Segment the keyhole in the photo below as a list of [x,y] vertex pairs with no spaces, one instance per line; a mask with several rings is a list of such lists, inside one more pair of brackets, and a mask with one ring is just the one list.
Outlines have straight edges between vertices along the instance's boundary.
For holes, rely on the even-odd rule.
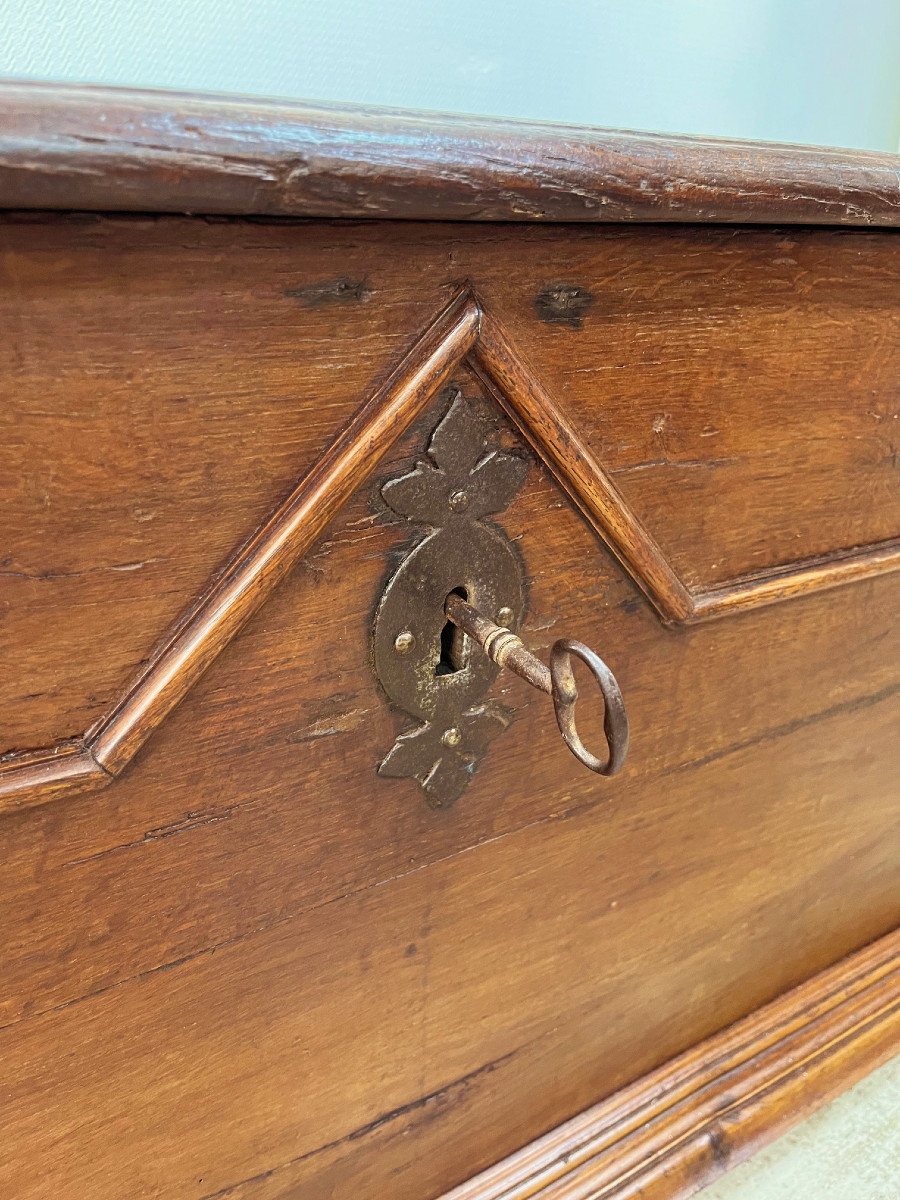
[[[464,669],[468,664],[470,646],[468,636],[452,622],[448,620],[442,628],[440,638],[440,655],[434,673],[436,677],[444,676],[456,673]],[[451,594],[458,596],[468,602],[468,591],[462,587],[452,589]]]

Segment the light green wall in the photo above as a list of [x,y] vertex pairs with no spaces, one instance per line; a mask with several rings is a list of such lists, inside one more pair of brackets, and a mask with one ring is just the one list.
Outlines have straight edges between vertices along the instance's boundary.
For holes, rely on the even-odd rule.
[[0,0],[0,74],[43,78],[337,100],[631,127],[896,150],[900,139],[900,0],[578,0]]

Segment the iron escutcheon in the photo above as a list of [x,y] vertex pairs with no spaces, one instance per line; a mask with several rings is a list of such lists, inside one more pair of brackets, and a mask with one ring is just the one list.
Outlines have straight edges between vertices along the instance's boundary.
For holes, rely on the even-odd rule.
[[374,660],[377,677],[392,703],[417,721],[416,726],[400,734],[379,767],[380,775],[416,778],[432,807],[444,807],[455,801],[467,786],[490,740],[509,724],[510,710],[484,698],[500,669],[449,621],[444,611],[445,598],[453,591],[512,629],[520,626],[525,610],[525,581],[518,553],[502,529],[486,518],[505,508],[522,484],[529,465],[526,458],[499,448],[496,426],[479,405],[466,399],[457,385],[450,385],[448,410],[430,437],[425,453],[413,470],[382,485],[381,496],[395,513],[430,530],[409,551],[386,587],[378,606],[374,628]]

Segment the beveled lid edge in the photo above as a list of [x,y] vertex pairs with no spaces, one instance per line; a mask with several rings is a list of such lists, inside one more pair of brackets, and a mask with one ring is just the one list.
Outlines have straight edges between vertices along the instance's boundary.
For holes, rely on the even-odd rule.
[[219,214],[240,216],[554,222],[688,222],[900,226],[900,154],[623,131],[512,120],[214,95],[0,81],[0,208]]

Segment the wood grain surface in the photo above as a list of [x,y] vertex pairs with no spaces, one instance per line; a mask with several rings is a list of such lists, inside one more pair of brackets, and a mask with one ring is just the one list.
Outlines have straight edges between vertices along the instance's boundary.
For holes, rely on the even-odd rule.
[[880,226],[900,225],[900,155],[609,130],[509,120],[243,98],[11,82],[0,85],[0,207],[181,212],[245,215],[507,221],[631,222],[682,221]]
[[[886,571],[703,622],[664,625],[626,567],[629,535],[603,543],[572,480],[589,460],[652,539],[690,596],[719,594],[843,562],[897,536],[898,238],[888,231],[498,226],[341,222],[289,223],[17,214],[0,224],[3,554],[0,570],[0,721],[5,749],[57,745],[67,773],[86,770],[76,735],[97,725],[203,600],[233,579],[222,564],[257,561],[255,531],[343,448],[358,465],[357,435],[408,382],[411,422],[368,475],[361,465],[321,532],[138,752],[112,788],[6,814],[0,822],[0,1125],[3,1198],[230,1200],[423,1200],[438,1196],[890,930],[897,922],[898,574]],[[445,407],[445,377],[494,413],[505,442],[532,448],[526,484],[499,522],[522,554],[530,590],[523,639],[541,655],[557,636],[580,637],[603,653],[622,685],[634,732],[629,763],[616,781],[596,780],[563,749],[546,698],[501,675],[493,694],[515,711],[455,808],[435,813],[410,781],[379,779],[375,768],[401,727],[371,672],[371,618],[385,582],[416,535],[383,504],[379,484],[412,465]],[[529,438],[516,422],[532,406]]]
[[[509,342],[499,322],[469,288],[463,288],[415,344],[281,503],[185,609],[114,705],[79,738],[41,749],[8,754],[0,767],[0,811],[45,802],[76,791],[95,790],[119,774],[144,742],[295,563],[312,545],[355,487],[371,474],[380,458],[446,380],[451,370],[470,355],[496,401],[511,414],[520,431],[667,622],[694,622],[894,570],[900,563],[900,541],[895,538],[874,545],[838,550],[798,564],[785,563],[747,579],[712,588],[689,590],[577,429]],[[582,329],[582,307],[575,318],[566,308],[564,322]],[[589,291],[583,287],[576,289],[581,307]]]

